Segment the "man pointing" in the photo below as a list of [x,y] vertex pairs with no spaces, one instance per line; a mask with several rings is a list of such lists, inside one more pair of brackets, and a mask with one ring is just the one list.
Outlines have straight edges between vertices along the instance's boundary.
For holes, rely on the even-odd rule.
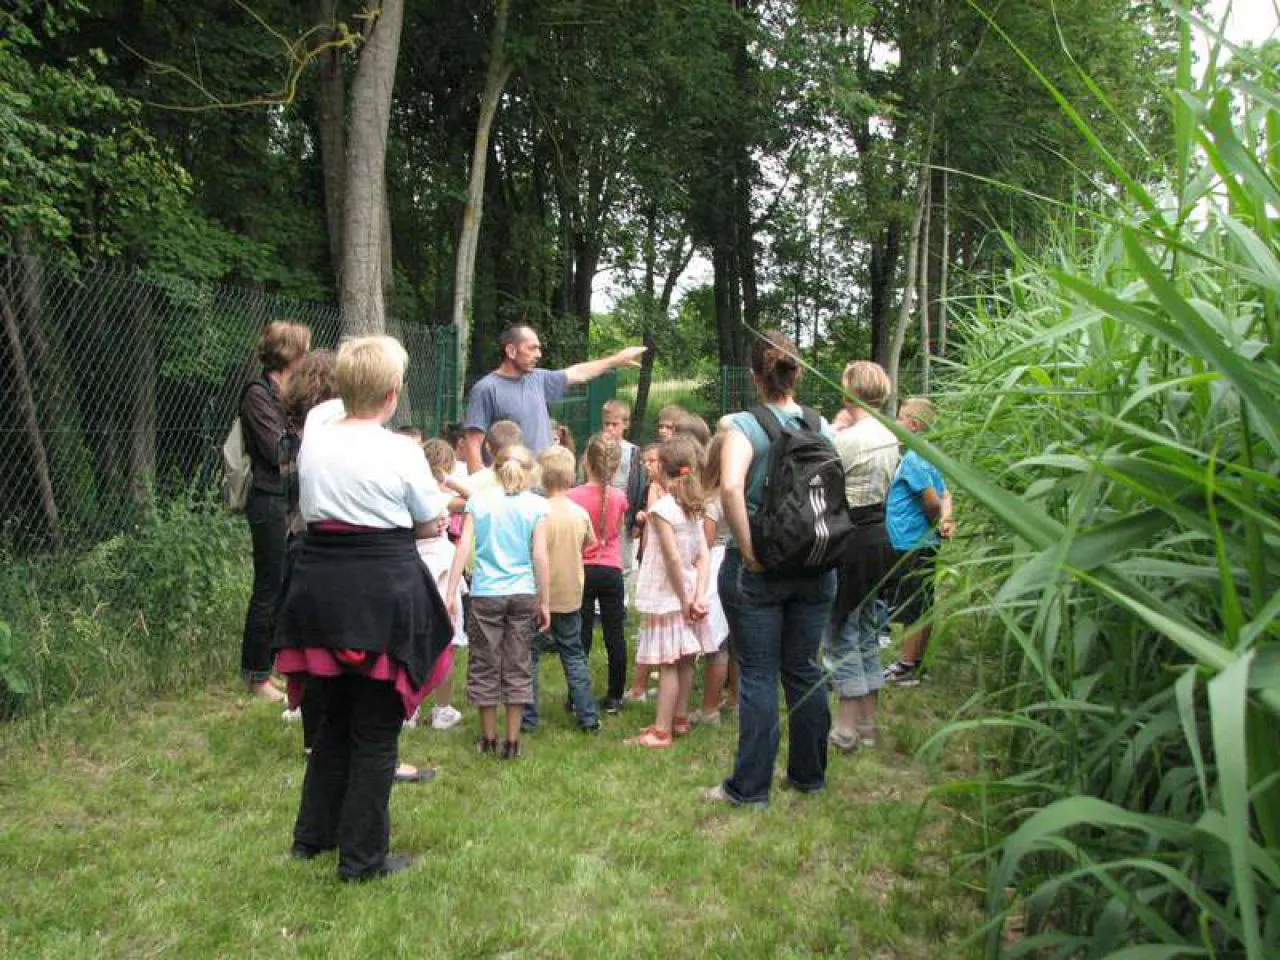
[[575,364],[562,370],[544,370],[537,367],[543,352],[537,332],[526,324],[517,324],[505,329],[498,340],[503,359],[498,367],[475,383],[471,391],[464,427],[466,431],[466,458],[469,470],[475,472],[483,468],[482,447],[484,436],[491,425],[498,420],[512,420],[521,427],[524,445],[536,455],[553,444],[548,404],[562,398],[568,387],[585,383],[612,369],[626,366],[637,367],[646,348],[642,346],[627,347],[607,357]]

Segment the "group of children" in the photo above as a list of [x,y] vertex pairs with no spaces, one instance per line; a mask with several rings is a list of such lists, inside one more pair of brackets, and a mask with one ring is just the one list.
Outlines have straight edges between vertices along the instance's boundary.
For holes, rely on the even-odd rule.
[[[535,458],[521,443],[521,428],[510,420],[493,423],[484,440],[491,466],[469,476],[458,454],[463,439],[456,433],[420,442],[438,485],[452,495],[449,516],[415,529],[419,554],[443,594],[455,628],[454,646],[468,647],[466,697],[479,713],[478,751],[510,759],[520,756],[522,734],[538,727],[537,677],[540,655],[553,652],[561,660],[568,693],[565,705],[583,731],[599,731],[601,713],[618,714],[626,703],[649,699],[649,680],[657,673],[654,721],[625,742],[652,749],[665,749],[697,723],[719,724],[722,710],[736,708],[730,629],[715,586],[728,535],[718,491],[722,435],[696,416],[670,405],[658,413],[658,441],[640,449],[625,439],[631,409],[613,399],[604,405],[602,431],[588,439],[579,462],[569,446],[557,443]],[[914,529],[927,491],[946,492],[938,472],[914,454],[898,466],[896,444],[888,526]],[[588,662],[598,610],[608,661],[608,686],[599,701],[592,695]],[[458,723],[462,714],[453,706],[451,682],[436,689],[431,725],[442,730]],[[625,627],[628,595],[641,620],[635,643],[633,684],[627,689],[628,660]],[[916,430],[932,422],[932,409],[923,401],[907,401],[902,408],[903,423]],[[910,651],[883,676],[911,682],[919,668]],[[689,709],[697,664],[704,668],[702,705]],[[923,519],[930,530],[938,519],[936,513]],[[498,708],[505,710],[499,739]],[[837,416],[836,429],[852,427]],[[944,532],[950,525],[949,496]]]

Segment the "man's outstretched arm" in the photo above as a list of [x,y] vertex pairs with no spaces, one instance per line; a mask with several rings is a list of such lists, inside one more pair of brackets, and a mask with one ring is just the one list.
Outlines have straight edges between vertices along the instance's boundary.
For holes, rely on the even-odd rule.
[[623,349],[607,357],[575,364],[564,370],[569,386],[578,385],[594,379],[608,371],[620,367],[638,367],[642,356],[647,348],[643,346],[632,346]]

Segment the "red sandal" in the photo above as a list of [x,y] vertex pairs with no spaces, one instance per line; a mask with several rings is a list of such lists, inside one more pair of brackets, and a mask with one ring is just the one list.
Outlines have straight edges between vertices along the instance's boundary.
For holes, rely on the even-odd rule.
[[624,740],[624,744],[640,746],[653,749],[662,749],[669,748],[673,742],[672,734],[661,731],[654,727],[647,727],[636,736]]

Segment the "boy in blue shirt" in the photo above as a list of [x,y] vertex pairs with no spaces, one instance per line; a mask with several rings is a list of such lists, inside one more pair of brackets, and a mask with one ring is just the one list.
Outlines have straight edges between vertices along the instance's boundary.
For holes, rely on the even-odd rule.
[[[884,670],[885,681],[900,686],[917,686],[923,673],[921,665],[931,633],[931,623],[923,620],[933,602],[933,578],[937,550],[942,538],[951,536],[954,526],[951,495],[940,472],[934,465],[913,450],[904,455],[892,482],[886,501],[886,530],[896,554],[896,582],[891,594],[893,598],[893,619],[906,625],[901,659]],[[898,422],[913,433],[922,433],[931,428],[936,419],[936,410],[928,400],[914,398],[903,402],[898,413]]]

